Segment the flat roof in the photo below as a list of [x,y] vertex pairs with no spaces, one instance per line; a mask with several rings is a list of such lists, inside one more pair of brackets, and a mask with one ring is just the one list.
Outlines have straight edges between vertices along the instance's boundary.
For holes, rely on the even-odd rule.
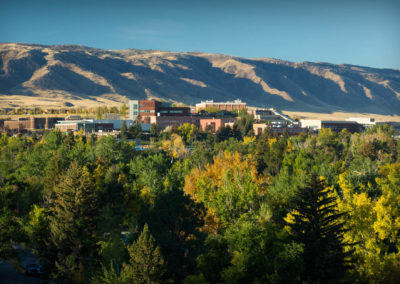
[[220,102],[215,102],[212,100],[201,101],[201,102],[195,105],[198,106],[196,105],[207,104],[245,104],[247,103],[243,102],[239,99],[238,99],[234,101]]

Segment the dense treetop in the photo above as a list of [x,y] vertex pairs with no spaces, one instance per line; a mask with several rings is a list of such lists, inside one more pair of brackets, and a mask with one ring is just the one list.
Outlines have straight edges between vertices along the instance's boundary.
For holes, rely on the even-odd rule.
[[375,128],[360,134],[336,133],[324,128],[319,134],[304,134],[293,137],[276,137],[268,131],[254,138],[246,123],[242,123],[213,135],[189,124],[160,133],[154,126],[145,151],[138,151],[128,135],[140,135],[140,130],[126,129],[126,137],[117,138],[109,136],[99,138],[51,132],[41,136],[0,136],[0,258],[18,265],[18,255],[14,245],[20,244],[38,256],[44,276],[77,283],[160,283],[164,282],[193,283],[320,283],[324,282],[396,283],[400,276],[400,144],[393,137],[389,128]]

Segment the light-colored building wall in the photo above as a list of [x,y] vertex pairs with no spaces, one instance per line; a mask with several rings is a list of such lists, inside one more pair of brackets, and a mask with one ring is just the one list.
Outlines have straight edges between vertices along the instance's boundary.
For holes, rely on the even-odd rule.
[[130,100],[129,103],[129,119],[134,121],[138,116],[139,114],[139,100]]
[[55,125],[55,129],[62,131],[60,132],[77,131],[78,129],[78,124],[73,122],[72,123],[68,123],[58,124]]
[[215,108],[222,111],[228,111],[241,110],[246,108],[246,103],[241,101],[242,100],[238,99],[232,102],[229,101],[225,102],[215,102],[212,100],[201,101],[201,103],[196,104],[196,110],[197,112],[203,109],[211,108]]
[[262,132],[267,128],[267,125],[264,123],[254,123],[253,126],[253,131],[255,135],[259,135],[263,133]]
[[317,130],[321,129],[322,125],[322,121],[320,120],[301,120],[300,123],[302,128],[309,128],[313,130]]
[[134,124],[134,121],[130,120],[105,120],[86,119],[82,120],[73,120],[59,121],[55,126],[55,128],[63,132],[70,131],[77,131],[81,129],[85,129],[87,131],[92,132],[98,130],[96,129],[101,129],[106,131],[115,130],[119,130],[123,122],[125,122],[127,127],[128,127]]
[[345,120],[347,121],[351,121],[356,122],[364,126],[365,127],[373,127],[371,126],[375,125],[375,120],[374,118],[356,117],[352,117]]
[[358,123],[354,121],[342,121],[320,120],[301,120],[301,127],[304,128],[308,128],[314,130],[319,130],[322,128],[329,128],[337,132],[346,129],[350,132],[359,132],[361,129],[361,125]]

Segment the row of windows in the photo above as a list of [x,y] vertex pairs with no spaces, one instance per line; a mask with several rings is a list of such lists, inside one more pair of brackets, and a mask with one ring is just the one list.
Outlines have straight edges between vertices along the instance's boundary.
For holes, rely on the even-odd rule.
[[161,110],[160,113],[183,113],[183,111],[181,110]]

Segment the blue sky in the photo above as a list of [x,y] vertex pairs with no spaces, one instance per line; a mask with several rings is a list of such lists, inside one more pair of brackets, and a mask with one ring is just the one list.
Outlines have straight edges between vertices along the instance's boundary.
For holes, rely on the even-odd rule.
[[123,49],[127,48],[164,50],[171,51],[195,51],[226,54],[247,57],[270,57],[293,61],[303,61],[343,63],[383,68],[393,68],[400,69],[400,1],[392,0],[341,0],[297,1],[285,0],[275,1],[263,0],[232,1],[216,0],[211,1],[151,0],[138,1],[132,0],[0,0],[0,42],[14,42],[48,44],[77,44],[106,49]]

